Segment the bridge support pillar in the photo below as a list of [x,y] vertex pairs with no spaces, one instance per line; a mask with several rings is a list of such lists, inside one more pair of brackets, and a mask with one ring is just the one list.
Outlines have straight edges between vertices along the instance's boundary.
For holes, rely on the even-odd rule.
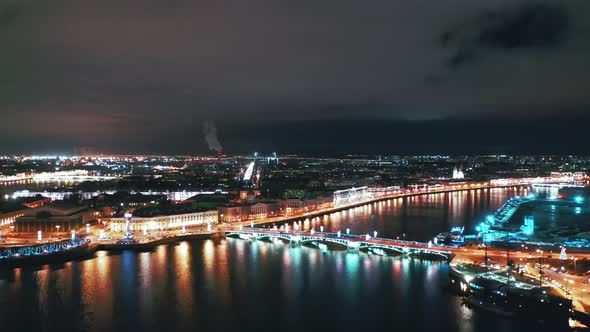
[[360,244],[358,242],[348,241],[347,244],[347,250],[350,252],[358,252],[359,250]]
[[409,248],[407,247],[403,247],[403,249],[402,247],[403,255],[407,255],[406,256],[410,254],[411,252]]
[[290,237],[290,246],[293,247],[297,247],[301,245],[301,238],[299,236],[295,235],[294,235]]

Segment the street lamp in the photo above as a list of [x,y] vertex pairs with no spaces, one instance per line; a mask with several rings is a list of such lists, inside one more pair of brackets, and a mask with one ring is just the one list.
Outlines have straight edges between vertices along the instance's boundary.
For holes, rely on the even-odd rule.
[[373,237],[375,237],[376,239],[377,235],[377,231],[374,231],[373,235],[374,233]]
[[350,229],[348,227],[346,230],[347,235],[351,234],[350,233]]
[[57,230],[57,233],[59,233],[60,225],[57,225],[55,226]]

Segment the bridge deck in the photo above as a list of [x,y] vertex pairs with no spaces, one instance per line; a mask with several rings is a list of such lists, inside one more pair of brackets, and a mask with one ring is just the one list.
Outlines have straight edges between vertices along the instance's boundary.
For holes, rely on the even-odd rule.
[[297,237],[297,241],[305,242],[312,241],[320,241],[333,242],[349,246],[362,247],[367,247],[386,248],[404,252],[417,252],[439,254],[450,258],[458,248],[444,245],[437,245],[415,241],[399,240],[394,239],[369,237],[362,235],[348,235],[326,232],[289,231],[290,232],[261,229],[249,229],[247,230],[232,230],[226,231],[226,235],[240,234],[252,236],[256,238],[267,237],[272,237],[285,238],[291,240]]

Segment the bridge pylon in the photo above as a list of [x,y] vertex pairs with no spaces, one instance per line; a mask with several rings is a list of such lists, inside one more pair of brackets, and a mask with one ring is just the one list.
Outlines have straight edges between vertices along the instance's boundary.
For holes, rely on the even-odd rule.
[[301,246],[301,238],[297,235],[294,235],[290,236],[290,246],[292,247],[296,247]]
[[349,241],[347,243],[347,250],[350,252],[359,252],[360,243],[359,242]]

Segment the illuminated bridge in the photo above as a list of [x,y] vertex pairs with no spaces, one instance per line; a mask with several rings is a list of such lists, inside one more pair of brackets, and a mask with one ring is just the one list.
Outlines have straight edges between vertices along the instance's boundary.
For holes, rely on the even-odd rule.
[[21,257],[28,256],[41,255],[69,250],[85,244],[87,242],[83,239],[77,239],[73,240],[66,240],[54,242],[42,243],[33,244],[28,246],[20,246],[0,247],[0,264],[5,259],[13,257]]
[[287,240],[293,246],[304,244],[309,244],[317,246],[321,248],[328,244],[333,244],[345,247],[350,251],[357,252],[360,250],[366,250],[374,254],[385,255],[389,252],[405,255],[428,257],[443,259],[450,261],[453,257],[454,247],[443,245],[435,245],[429,243],[373,237],[366,235],[353,235],[337,233],[323,232],[286,231],[251,228],[246,230],[229,230],[225,232],[227,237],[234,237],[253,240],[274,239],[280,239]]

